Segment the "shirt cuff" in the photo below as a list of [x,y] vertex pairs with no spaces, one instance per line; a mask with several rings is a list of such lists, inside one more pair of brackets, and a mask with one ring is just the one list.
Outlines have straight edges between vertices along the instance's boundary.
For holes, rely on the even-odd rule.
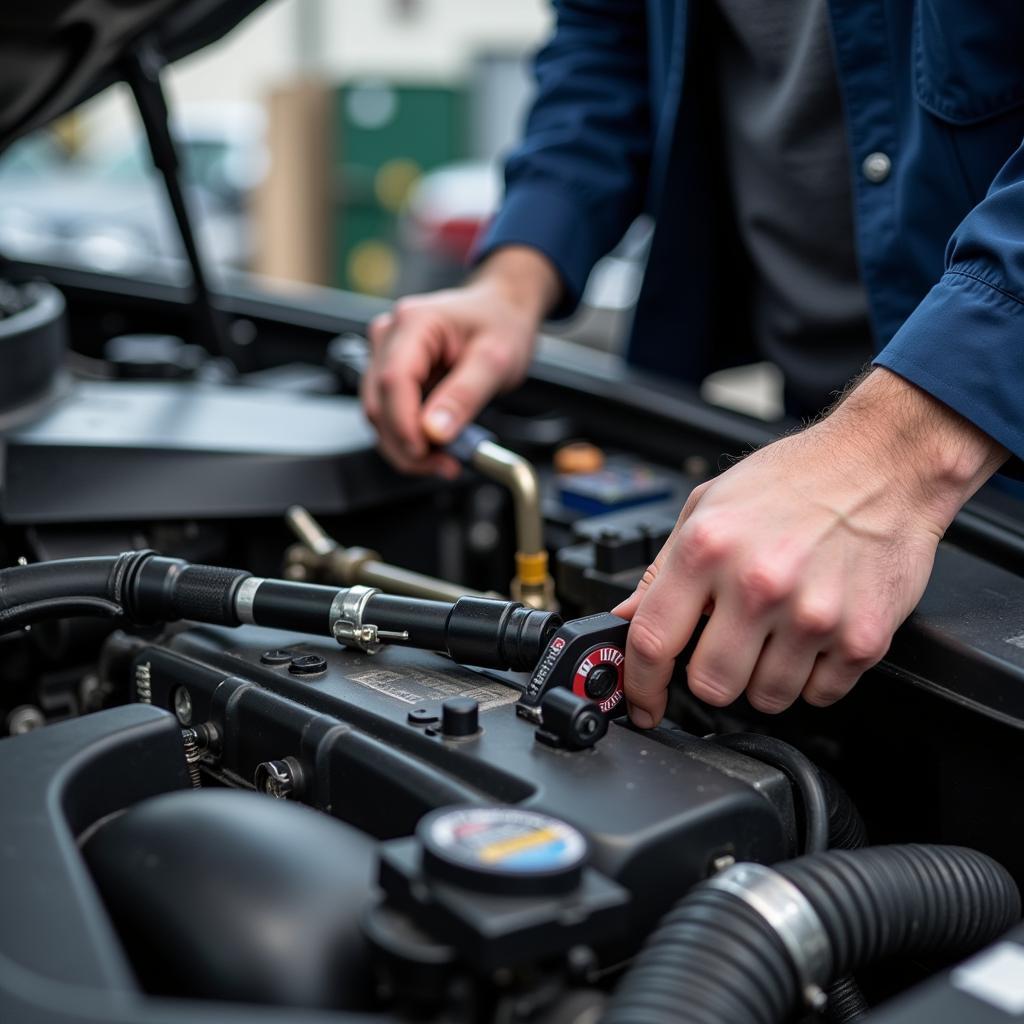
[[874,361],[918,386],[960,414],[1020,458],[1024,456],[1024,302],[1004,290],[964,270],[947,271]]
[[521,182],[510,188],[498,213],[488,228],[473,254],[471,263],[478,264],[497,249],[509,245],[524,245],[536,249],[549,259],[559,274],[562,284],[562,296],[557,306],[549,315],[553,319],[569,316],[575,309],[583,293],[590,271],[602,253],[598,251],[594,236],[588,225],[590,215],[583,204],[560,188],[538,182]]

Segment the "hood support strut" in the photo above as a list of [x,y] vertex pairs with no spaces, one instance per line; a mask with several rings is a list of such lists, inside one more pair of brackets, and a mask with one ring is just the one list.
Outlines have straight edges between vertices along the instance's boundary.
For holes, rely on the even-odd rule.
[[193,304],[199,344],[237,364],[237,348],[228,338],[223,318],[213,304],[204,263],[183,188],[180,163],[170,124],[168,104],[161,80],[161,73],[166,64],[156,48],[144,40],[138,47],[128,53],[124,61],[124,78],[131,90],[144,127],[154,164],[162,176],[193,277]]

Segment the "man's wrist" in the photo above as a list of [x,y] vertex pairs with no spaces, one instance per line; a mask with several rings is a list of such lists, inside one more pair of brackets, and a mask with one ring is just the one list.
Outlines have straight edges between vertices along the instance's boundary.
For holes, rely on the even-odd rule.
[[504,296],[536,320],[538,326],[559,303],[563,286],[558,272],[550,260],[538,250],[528,246],[508,244],[490,254],[473,275],[472,282],[499,289]]
[[883,459],[906,480],[910,489],[919,488],[920,495],[948,525],[964,502],[991,476],[1008,457],[1006,449],[961,415],[909,381],[882,367],[875,367],[837,406],[826,422],[855,440],[870,458]]

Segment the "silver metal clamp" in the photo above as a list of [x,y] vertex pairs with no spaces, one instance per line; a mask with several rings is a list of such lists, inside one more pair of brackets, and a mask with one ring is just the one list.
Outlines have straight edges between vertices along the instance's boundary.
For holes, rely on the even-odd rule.
[[798,981],[802,998],[809,1008],[820,1011],[826,1003],[825,989],[830,982],[833,963],[832,950],[822,921],[814,907],[799,888],[783,876],[769,867],[754,863],[738,863],[716,874],[706,882],[704,886],[727,892],[743,901],[762,917],[777,935],[788,953]]
[[330,608],[330,628],[332,636],[342,645],[359,649],[368,654],[376,654],[385,641],[409,640],[409,632],[383,631],[373,624],[362,622],[367,604],[372,597],[381,591],[376,588],[356,585],[338,592]]

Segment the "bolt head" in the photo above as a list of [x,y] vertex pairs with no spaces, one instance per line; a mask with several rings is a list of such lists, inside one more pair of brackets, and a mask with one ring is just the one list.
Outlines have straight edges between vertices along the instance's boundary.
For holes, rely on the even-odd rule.
[[276,799],[291,799],[296,789],[296,782],[294,773],[287,761],[269,761],[258,764],[254,776],[254,784],[256,789]]
[[181,686],[176,689],[173,698],[173,702],[175,714],[180,724],[186,727],[192,725],[193,709],[191,697],[187,687]]

